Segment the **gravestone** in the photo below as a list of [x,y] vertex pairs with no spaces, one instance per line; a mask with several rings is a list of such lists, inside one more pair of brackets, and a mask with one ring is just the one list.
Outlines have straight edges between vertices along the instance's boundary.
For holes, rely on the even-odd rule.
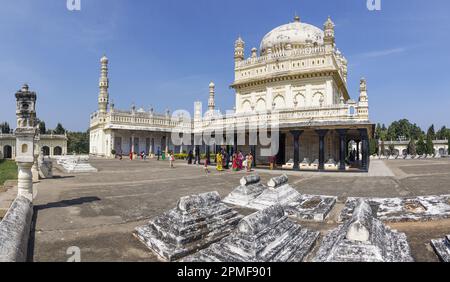
[[223,201],[223,202],[234,205],[242,206],[246,206],[253,200],[261,194],[267,187],[260,183],[260,179],[259,175],[254,175],[244,176],[240,181],[240,186],[234,189]]
[[[436,196],[423,196],[399,198],[364,198],[373,208],[379,220],[390,222],[424,221],[450,218],[450,195],[438,195]],[[342,221],[348,220],[351,216],[360,199],[361,198],[348,197],[344,208],[341,212],[338,220]]]
[[444,239],[439,239],[431,240],[431,244],[436,253],[440,259],[444,262],[450,262],[450,235],[447,235]]
[[300,194],[298,191],[291,187],[288,183],[288,179],[287,175],[281,175],[283,176],[275,177],[269,180],[268,185],[269,187],[262,192],[259,196],[248,204],[247,207],[259,210],[261,210],[273,205],[279,205],[284,206],[288,203],[296,199]]
[[153,219],[148,224],[136,228],[134,234],[139,239],[150,249],[163,259],[169,261],[177,260],[198,250],[204,248],[228,235],[236,226],[242,217],[236,212],[222,202],[218,192],[211,192],[207,193],[183,197],[179,200],[176,208],[172,209]]
[[317,262],[412,262],[413,260],[405,233],[400,233],[387,227],[378,219],[374,216],[371,206],[365,201],[360,199],[353,213],[351,218],[335,229],[329,232],[324,238],[314,260]]
[[184,261],[197,262],[302,262],[314,246],[320,232],[311,231],[291,221],[285,214],[283,208],[279,205],[275,205],[268,208],[245,217],[239,224],[236,230],[229,236],[201,251],[184,259]]

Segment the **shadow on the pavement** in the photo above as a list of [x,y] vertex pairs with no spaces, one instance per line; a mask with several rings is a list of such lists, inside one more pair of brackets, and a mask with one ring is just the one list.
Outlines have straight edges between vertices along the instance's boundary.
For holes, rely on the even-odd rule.
[[82,204],[100,201],[101,199],[97,197],[83,197],[69,200],[64,200],[57,202],[48,203],[43,205],[37,205],[33,207],[34,210],[33,215],[32,226],[31,226],[29,242],[28,241],[27,261],[33,261],[34,253],[35,241],[35,237],[37,217],[40,210],[55,208],[82,205]]

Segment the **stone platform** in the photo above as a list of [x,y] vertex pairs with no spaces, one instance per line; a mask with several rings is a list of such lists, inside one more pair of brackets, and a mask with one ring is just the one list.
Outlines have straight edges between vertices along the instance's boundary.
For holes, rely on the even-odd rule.
[[320,221],[324,221],[335,204],[337,200],[337,197],[331,196],[325,196],[311,195],[301,194],[295,199],[284,206],[285,211],[287,215],[300,219],[305,220]]
[[431,244],[436,253],[442,262],[450,262],[450,235],[448,235],[443,239],[439,239],[431,240]]
[[371,206],[365,201],[360,199],[351,217],[345,221],[345,223],[328,233],[324,238],[314,260],[317,262],[409,262],[413,261],[410,249],[404,233],[400,233],[387,227],[378,219],[373,214]]
[[241,185],[228,195],[224,201],[231,204],[257,210],[262,210],[274,205],[279,205],[283,207],[287,215],[303,220],[324,221],[336,202],[338,197],[332,196],[325,196],[301,194],[295,189],[289,185],[287,175],[284,175],[270,179],[267,187],[259,183],[260,179],[258,175],[252,175],[241,178]]
[[[369,203],[379,219],[383,221],[394,222],[417,221],[426,221],[450,218],[450,195],[444,195],[440,196],[423,196],[403,198],[362,198]],[[345,206],[340,215],[339,220],[343,221],[351,217],[353,210],[357,203],[359,198],[348,198],[346,202]]]
[[139,239],[149,248],[164,260],[173,261],[181,258],[207,246],[227,236],[236,226],[242,218],[238,213],[222,203],[218,192],[211,192],[207,193],[183,197],[178,202],[177,207],[156,217],[147,224],[136,228],[134,234]]
[[312,249],[319,235],[319,232],[311,231],[291,221],[285,214],[283,208],[279,205],[273,205],[261,211],[259,211],[246,217],[240,222],[237,229],[229,236],[201,251],[184,259],[184,261],[195,262],[301,262]]
[[57,164],[61,166],[66,173],[86,173],[97,172],[98,170],[89,163],[89,156],[63,156],[57,158]]
[[269,207],[273,205],[279,205],[284,206],[291,202],[299,197],[300,193],[288,184],[288,179],[287,175],[283,175],[278,177],[272,178],[268,183],[268,188],[264,190],[261,194],[248,204],[246,207],[254,209],[261,210]]
[[234,189],[228,196],[224,198],[223,202],[234,205],[241,206],[247,206],[260,195],[262,194],[267,187],[260,183],[260,179],[259,175],[251,175],[243,177],[240,181],[240,186]]

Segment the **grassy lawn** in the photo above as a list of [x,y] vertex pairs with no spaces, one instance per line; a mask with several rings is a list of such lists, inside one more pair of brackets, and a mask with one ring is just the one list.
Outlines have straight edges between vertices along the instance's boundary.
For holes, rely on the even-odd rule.
[[13,180],[17,179],[17,167],[15,162],[14,161],[4,160],[0,160],[0,186],[2,186],[6,180]]

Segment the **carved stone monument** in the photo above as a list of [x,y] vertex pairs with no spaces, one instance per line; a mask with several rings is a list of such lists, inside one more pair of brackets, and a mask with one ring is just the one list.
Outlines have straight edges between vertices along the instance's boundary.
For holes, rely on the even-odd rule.
[[31,203],[33,199],[33,182],[32,167],[35,161],[34,150],[34,143],[37,130],[36,125],[36,113],[35,109],[36,99],[36,93],[29,91],[29,87],[25,84],[15,95],[16,97],[16,107],[17,127],[15,132],[16,140],[16,161],[18,168],[18,195],[27,198]]
[[301,262],[312,249],[319,235],[319,232],[311,231],[291,221],[285,214],[283,208],[279,205],[275,205],[263,210],[250,215],[241,220],[236,230],[229,236],[201,251],[184,259],[184,261],[203,262]]
[[450,235],[447,235],[444,239],[439,239],[431,240],[431,244],[439,258],[444,262],[450,262]]
[[261,210],[273,205],[279,205],[284,206],[295,199],[301,194],[293,188],[288,184],[288,179],[287,175],[283,175],[278,177],[275,177],[269,180],[268,185],[268,189],[264,190],[263,193],[254,200],[249,203],[247,207],[256,209]]
[[240,181],[240,186],[234,189],[223,201],[223,202],[234,205],[242,206],[246,206],[263,192],[267,187],[260,183],[260,179],[259,175],[250,175],[248,176],[244,176]]
[[314,260],[320,262],[409,262],[413,261],[410,249],[404,233],[400,233],[387,227],[378,219],[373,214],[371,206],[365,201],[360,199],[357,206],[354,210],[352,217],[343,224],[330,232],[325,236]]
[[171,261],[179,259],[196,251],[204,248],[230,234],[242,218],[237,212],[221,202],[221,198],[217,192],[204,193],[204,194],[182,197],[178,202],[177,207],[153,219],[146,225],[136,228],[134,234],[140,240],[160,257],[165,260]]

